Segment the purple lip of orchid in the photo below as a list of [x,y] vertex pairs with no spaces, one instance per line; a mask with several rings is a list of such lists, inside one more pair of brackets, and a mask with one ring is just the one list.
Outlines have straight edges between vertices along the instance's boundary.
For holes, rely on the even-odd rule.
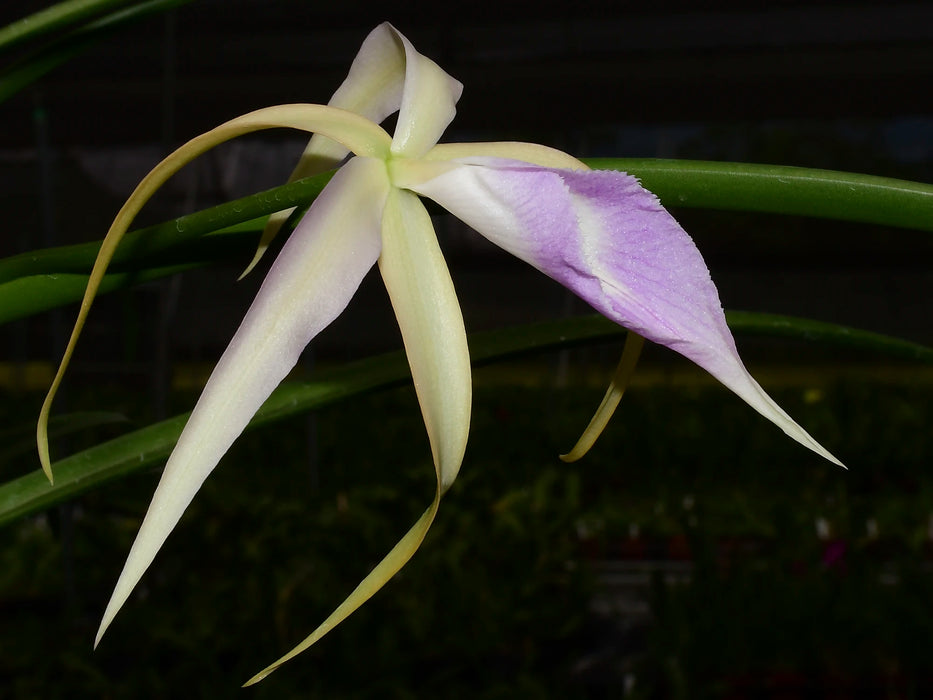
[[[437,480],[436,496],[418,522],[320,627],[294,649],[249,681],[254,683],[315,642],[371,596],[405,564],[419,546],[461,464],[470,427],[471,377],[465,330],[454,288],[421,196],[429,197],[493,242],[568,287],[602,313],[630,330],[617,385],[631,372],[643,337],[674,349],[709,372],[794,439],[834,463],[841,464],[769,398],[741,363],[707,268],[695,244],[657,200],[632,177],[615,171],[592,171],[568,154],[531,143],[436,144],[452,118],[463,86],[418,52],[402,34],[385,22],[367,36],[346,79],[327,105],[282,105],[244,115],[190,141],[162,162],[146,177],[121,210],[103,244],[67,351],[39,420],[40,458],[51,479],[45,427],[51,402],[113,250],[143,203],[180,166],[222,141],[258,129],[286,127],[315,132],[292,178],[329,170],[352,153],[287,240],[242,323],[211,376],[169,460],[105,613],[97,638],[98,642],[203,482],[266,398],[294,366],[302,349],[345,308],[367,271],[377,263],[398,319],[432,450]],[[622,391],[618,385],[611,390],[590,427],[589,445],[607,420]],[[257,260],[289,212],[271,217],[257,252]],[[376,124],[398,111],[396,133],[391,137]]]

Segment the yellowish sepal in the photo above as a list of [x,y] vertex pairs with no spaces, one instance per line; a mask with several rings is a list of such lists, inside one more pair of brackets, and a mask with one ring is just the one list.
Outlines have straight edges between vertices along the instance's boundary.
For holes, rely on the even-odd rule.
[[329,617],[303,641],[286,654],[249,679],[243,686],[249,686],[259,682],[288,661],[309,648],[368,600],[409,561],[421,544],[437,513],[441,496],[440,482],[432,503],[415,524],[376,567],[363,579],[353,591]]
[[184,165],[216,145],[241,135],[270,128],[288,128],[321,133],[343,144],[358,155],[369,156],[385,159],[391,146],[391,138],[381,127],[351,112],[326,106],[309,104],[290,104],[261,109],[231,120],[189,141],[164,159],[142,180],[118,213],[103,241],[89,279],[71,335],[59,367],[40,411],[37,427],[37,445],[42,468],[51,484],[53,480],[48,442],[48,422],[52,403],[63,378],[95,296],[116,249],[133,220],[144,205],[165,182]]
[[574,462],[583,457],[593,445],[608,423],[619,403],[630,380],[644,344],[644,337],[629,331],[626,338],[622,356],[611,380],[608,390],[587,427],[573,448],[566,454],[560,455],[560,459],[565,462]]

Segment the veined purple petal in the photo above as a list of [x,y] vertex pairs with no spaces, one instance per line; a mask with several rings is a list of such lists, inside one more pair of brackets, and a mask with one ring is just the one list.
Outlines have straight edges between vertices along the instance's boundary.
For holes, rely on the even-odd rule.
[[614,171],[578,171],[551,169],[501,158],[460,159],[460,167],[409,188],[433,199],[490,240],[568,287],[604,315],[650,340],[674,349],[705,369],[795,439],[835,463],[840,463],[773,402],[747,371],[738,354],[709,271],[693,241],[653,195],[641,186],[634,177]]
[[282,249],[234,337],[215,368],[172,453],[104,615],[98,640],[151,562],[198,489],[270,393],[291,370],[308,342],[342,312],[367,272],[373,267],[381,251],[381,215],[389,185],[382,160],[356,157],[341,168],[314,203]]

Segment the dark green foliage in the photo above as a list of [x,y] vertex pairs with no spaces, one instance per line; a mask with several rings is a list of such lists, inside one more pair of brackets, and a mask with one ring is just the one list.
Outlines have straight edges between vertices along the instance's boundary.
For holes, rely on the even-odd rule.
[[[501,385],[502,369],[479,370],[471,442],[461,477],[445,499],[436,523],[416,557],[382,592],[312,649],[251,690],[237,686],[312,630],[407,529],[431,498],[434,480],[424,431],[411,388],[378,394],[244,436],[208,482],[96,652],[90,651],[96,624],[156,482],[154,473],[135,476],[83,496],[73,504],[0,530],[0,606],[3,612],[0,696],[14,698],[222,697],[459,698],[619,698],[627,684],[636,697],[766,697],[790,686],[792,697],[814,697],[843,688],[867,687],[909,698],[931,688],[924,670],[933,648],[925,623],[930,587],[928,522],[933,509],[927,388],[858,382],[778,391],[778,400],[849,463],[849,473],[823,464],[715,385],[634,387],[593,452],[575,466],[558,462],[598,401],[599,388],[524,388],[519,379],[539,374],[534,366],[505,367],[515,381]],[[606,577],[606,561],[648,570],[644,583],[619,592]],[[827,520],[830,536],[818,538],[815,519]],[[643,613],[610,611],[634,600]],[[690,576],[664,580],[677,565]]]

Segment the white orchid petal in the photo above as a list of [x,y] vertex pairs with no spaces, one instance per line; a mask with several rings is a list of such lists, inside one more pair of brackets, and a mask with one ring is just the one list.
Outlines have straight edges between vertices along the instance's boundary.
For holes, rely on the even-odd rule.
[[[328,106],[350,111],[377,124],[399,109],[402,99],[406,58],[405,49],[397,37],[397,31],[388,23],[383,23],[374,29],[365,39],[351,66],[347,77],[328,102]],[[291,182],[335,168],[349,152],[344,145],[321,134],[314,134],[287,181]],[[295,209],[292,207],[270,215],[262,233],[255,255],[240,277],[247,275],[261,259],[271,242]]]
[[369,599],[410,560],[422,542],[436,515],[441,497],[455,479],[463,459],[469,430],[472,387],[469,354],[459,304],[429,216],[418,198],[407,192],[393,189],[386,199],[382,232],[383,246],[378,263],[398,319],[433,452],[437,483],[434,499],[422,516],[400,541],[323,623],[297,646],[249,680],[246,685],[254,684],[315,643]]
[[704,368],[792,438],[836,464],[842,464],[789,417],[752,378],[739,357],[707,267],[691,239],[652,194],[642,188],[634,177],[611,171],[575,171],[554,169],[494,158],[474,158],[423,183],[406,183],[411,190],[429,197],[500,246],[568,287],[601,313],[650,340],[671,347]]
[[[377,124],[396,111],[400,111],[392,147],[395,154],[418,157],[434,145],[455,115],[455,105],[462,92],[462,84],[448,75],[435,63],[415,50],[411,43],[389,23],[385,22],[372,31],[365,39],[344,82],[331,98],[328,105],[351,111]],[[310,176],[335,167],[347,153],[347,148],[322,134],[316,133],[310,141],[288,181]],[[258,262],[294,208],[271,214],[262,233],[255,255],[241,276],[248,274]]]
[[410,158],[420,158],[434,146],[456,114],[456,104],[462,92],[462,84],[443,71],[435,62],[419,53],[403,35],[396,31],[396,36],[403,46],[406,54],[405,80],[402,100],[392,143],[392,153]]
[[[350,111],[378,124],[400,109],[405,78],[406,53],[398,38],[399,34],[388,22],[379,25],[365,38],[351,66],[347,77],[328,102],[330,106]],[[335,166],[349,153],[345,147],[317,133],[311,140],[296,171],[298,178],[322,172]]]
[[472,389],[470,361],[462,315],[452,281],[427,211],[416,196],[403,190],[394,189],[387,198],[383,221],[383,247],[379,262],[379,267],[399,323],[416,390],[422,409],[442,490],[446,490],[457,475],[464,453],[469,430]]
[[323,191],[281,251],[233,339],[214,370],[168,462],[106,610],[97,637],[98,641],[153,559],[198,489],[267,397],[294,366],[306,344],[343,310],[367,273],[375,263],[381,250],[380,219],[388,185],[383,161],[355,157],[342,168]]

